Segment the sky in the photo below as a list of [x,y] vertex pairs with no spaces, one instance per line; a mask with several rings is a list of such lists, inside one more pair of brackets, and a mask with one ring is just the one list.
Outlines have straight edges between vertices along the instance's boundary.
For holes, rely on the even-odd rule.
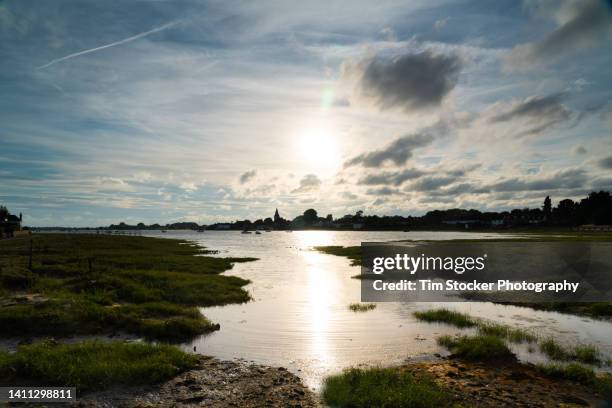
[[601,0],[530,1],[296,1],[104,0],[0,0],[0,202],[16,213],[22,212],[26,226],[99,226],[114,223],[220,222],[271,217],[277,207],[284,218],[293,218],[309,208],[338,217],[361,210],[367,214],[420,215],[432,209],[471,208],[488,211],[541,206],[546,194],[554,200],[582,197],[592,190],[612,190],[612,4]]

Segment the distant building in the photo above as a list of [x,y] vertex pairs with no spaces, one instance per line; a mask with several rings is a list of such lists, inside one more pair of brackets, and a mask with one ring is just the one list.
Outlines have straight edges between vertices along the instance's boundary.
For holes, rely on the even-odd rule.
[[282,219],[279,214],[277,207],[275,210],[274,217],[273,216],[274,223],[279,223]]
[[227,230],[231,229],[231,224],[227,223],[219,223],[221,224],[217,224],[215,228],[217,230]]
[[17,233],[21,231],[22,214],[20,212],[19,217],[9,213],[5,207],[0,207],[0,239],[5,238],[9,238],[13,237]]

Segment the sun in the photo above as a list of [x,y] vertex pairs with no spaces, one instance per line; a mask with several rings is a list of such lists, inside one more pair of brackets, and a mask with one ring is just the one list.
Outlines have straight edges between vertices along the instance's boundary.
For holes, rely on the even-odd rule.
[[339,158],[336,137],[333,131],[328,125],[320,124],[321,125],[305,127],[298,132],[296,140],[296,148],[298,155],[302,162],[310,167],[313,167],[320,171],[333,170],[339,165]]

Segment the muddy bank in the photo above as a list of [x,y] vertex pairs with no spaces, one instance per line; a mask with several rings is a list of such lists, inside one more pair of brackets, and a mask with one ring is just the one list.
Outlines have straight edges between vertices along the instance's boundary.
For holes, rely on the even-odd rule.
[[605,406],[604,397],[600,395],[591,387],[579,384],[568,380],[548,378],[531,366],[518,363],[508,363],[500,364],[464,362],[459,360],[447,360],[440,362],[415,363],[402,367],[416,376],[432,376],[435,382],[447,389],[452,393],[453,402],[461,406],[494,407],[568,407],[589,406],[596,407]]
[[302,407],[306,408],[319,406],[318,399],[309,389],[304,386],[299,378],[282,367],[270,367],[252,364],[244,361],[221,361],[213,358],[201,357],[197,368],[182,374],[160,385],[155,386],[114,389],[87,395],[79,399],[74,407],[124,407],[128,408],[145,407],[194,407],[198,406],[215,407],[261,407],[265,406]]

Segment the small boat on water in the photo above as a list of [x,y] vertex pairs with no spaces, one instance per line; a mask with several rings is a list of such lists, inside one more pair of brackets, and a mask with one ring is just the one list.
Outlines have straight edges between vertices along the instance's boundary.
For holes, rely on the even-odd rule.
[[251,232],[247,230],[244,230],[240,233],[245,234],[251,234]]
[[168,232],[165,230],[160,231],[163,233],[164,233]]
[[259,231],[255,231],[255,234],[260,235],[261,235],[261,232]]

